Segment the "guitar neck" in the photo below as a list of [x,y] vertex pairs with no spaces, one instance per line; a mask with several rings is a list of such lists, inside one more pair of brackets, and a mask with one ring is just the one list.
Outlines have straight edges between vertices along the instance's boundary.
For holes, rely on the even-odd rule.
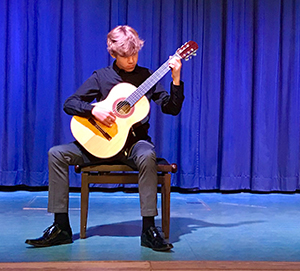
[[[129,96],[126,98],[126,102],[128,102],[129,103],[131,107],[143,96],[160,80],[163,78],[170,69],[169,65],[170,59],[167,61],[158,69],[147,79]],[[177,55],[175,53],[175,55],[171,57],[173,58]]]
[[176,57],[187,60],[192,56],[197,54],[195,54],[198,48],[198,44],[197,43],[193,41],[189,41],[179,48],[173,56],[168,60],[158,69],[146,80],[129,96],[124,100],[125,104],[130,105],[130,107],[132,107],[158,82],[170,69],[169,64],[170,60]]

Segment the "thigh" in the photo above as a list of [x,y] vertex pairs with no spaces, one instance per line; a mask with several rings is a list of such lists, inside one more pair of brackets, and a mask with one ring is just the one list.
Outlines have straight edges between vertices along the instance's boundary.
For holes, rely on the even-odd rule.
[[143,155],[144,153],[151,152],[155,152],[155,148],[153,144],[150,142],[143,140],[141,140],[137,142],[133,147],[129,158],[133,158],[134,157]]
[[60,160],[64,160],[68,165],[82,164],[83,162],[83,157],[82,150],[73,142],[68,144],[59,145],[52,147],[49,151],[49,157],[54,157]]

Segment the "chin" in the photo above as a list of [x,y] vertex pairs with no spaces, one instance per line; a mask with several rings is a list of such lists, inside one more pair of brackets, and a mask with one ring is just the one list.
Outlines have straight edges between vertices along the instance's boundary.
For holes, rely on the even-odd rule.
[[134,67],[126,69],[125,71],[127,72],[131,72],[135,69],[135,65]]

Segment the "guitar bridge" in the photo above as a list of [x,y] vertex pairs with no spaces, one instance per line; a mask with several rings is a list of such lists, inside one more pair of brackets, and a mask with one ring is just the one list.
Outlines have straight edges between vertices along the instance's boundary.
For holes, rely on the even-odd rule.
[[109,141],[113,138],[105,131],[100,127],[94,119],[94,118],[91,117],[88,120],[103,136]]

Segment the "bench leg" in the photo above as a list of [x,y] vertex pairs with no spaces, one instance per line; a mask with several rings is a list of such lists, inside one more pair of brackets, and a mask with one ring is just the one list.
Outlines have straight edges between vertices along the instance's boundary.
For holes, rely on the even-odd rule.
[[88,174],[86,173],[82,173],[81,182],[81,210],[80,229],[80,238],[82,239],[86,238],[86,234],[87,220],[88,212],[89,194],[89,185],[87,180],[88,176]]
[[164,233],[166,239],[170,238],[169,237],[170,227],[170,202],[171,182],[171,175],[169,174],[165,174],[164,179],[164,181],[161,188],[161,200],[162,204],[161,208],[162,216],[162,229]]

